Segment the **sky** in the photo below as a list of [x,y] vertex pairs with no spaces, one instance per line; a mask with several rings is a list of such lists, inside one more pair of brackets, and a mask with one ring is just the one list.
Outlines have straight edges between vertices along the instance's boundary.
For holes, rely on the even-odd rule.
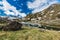
[[60,0],[0,0],[0,16],[13,16],[20,17],[24,17],[29,14],[32,13],[40,12],[41,11],[47,8],[51,5],[56,3],[60,3]]

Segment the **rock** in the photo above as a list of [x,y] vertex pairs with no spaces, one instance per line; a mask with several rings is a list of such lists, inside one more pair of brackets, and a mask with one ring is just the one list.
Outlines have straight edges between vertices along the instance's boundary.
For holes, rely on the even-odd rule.
[[4,31],[9,31],[7,30],[11,31],[15,31],[21,29],[22,25],[21,23],[14,21],[10,23],[6,26],[4,27],[3,28]]
[[3,28],[3,26],[0,26],[0,30],[4,29]]

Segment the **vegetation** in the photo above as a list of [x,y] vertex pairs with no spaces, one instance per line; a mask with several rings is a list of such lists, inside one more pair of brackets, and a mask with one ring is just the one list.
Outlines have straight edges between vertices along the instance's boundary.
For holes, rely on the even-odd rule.
[[[47,29],[36,28],[36,27],[34,28],[34,27],[32,28],[31,27],[22,27],[22,29],[21,30],[17,30],[17,31],[2,31],[2,30],[0,30],[0,40],[60,40],[60,32],[59,31],[54,31],[54,30],[47,30]],[[42,12],[39,12],[35,14],[30,14],[25,17],[26,18],[26,20],[23,20],[27,22],[27,19],[28,21],[31,22],[31,20],[32,18],[38,18],[38,17],[41,17],[43,19],[39,20],[39,23],[42,24],[44,27],[46,26],[46,27],[52,27],[53,28],[54,27],[54,28],[59,28],[60,29],[60,4],[55,4],[49,7],[50,7],[42,11]],[[8,28],[8,30],[10,30],[11,27],[13,29],[17,28],[17,26],[20,26],[20,24],[19,23],[14,24],[14,22],[13,23],[11,23],[8,25],[4,29],[7,29]],[[1,24],[3,26],[3,25],[6,25],[7,23],[6,21],[0,21],[0,27],[1,27]],[[17,20],[17,21],[21,21],[21,20]],[[52,13],[51,11],[53,11]],[[56,19],[56,18],[58,18]],[[12,26],[12,25],[14,25]],[[18,28],[19,29],[19,27]],[[52,14],[52,15],[51,14]],[[58,20],[57,19],[58,19]],[[18,24],[19,24],[19,25]]]
[[60,32],[54,31],[44,30],[37,28],[24,27],[23,28],[22,30],[14,31],[0,31],[0,40],[60,40]]
[[44,21],[40,21],[40,25],[41,23],[44,27],[45,26],[56,28],[59,28],[60,30],[60,19],[58,20],[50,20]]
[[[54,4],[49,7],[45,9],[43,11],[37,13],[34,13],[34,14],[30,14],[26,16],[26,21],[27,19],[30,18],[30,20],[31,20],[32,18],[36,18],[35,20],[37,20],[38,19],[38,21],[34,21],[35,23],[39,23],[42,24],[43,26],[46,26],[46,27],[60,28],[60,4]],[[29,22],[33,22],[33,21],[29,21]],[[40,17],[40,18],[39,17]],[[38,18],[39,18],[39,19]],[[41,18],[41,19],[40,18]],[[40,20],[39,20],[40,19]]]

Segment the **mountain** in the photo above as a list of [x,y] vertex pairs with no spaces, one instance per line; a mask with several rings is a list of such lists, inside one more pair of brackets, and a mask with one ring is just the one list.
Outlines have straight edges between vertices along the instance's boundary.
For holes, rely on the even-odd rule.
[[49,20],[60,19],[60,4],[54,4],[52,5],[48,8],[42,11],[43,17],[41,18]]
[[38,23],[42,25],[44,27],[49,27],[56,28],[60,28],[60,4],[54,4],[52,5],[40,12],[27,15],[25,18],[27,21],[34,23]]
[[54,4],[48,7],[48,8],[43,10],[43,11],[36,13],[30,14],[25,17],[26,19],[31,18],[29,19],[35,18],[39,19],[37,18],[40,17],[42,21],[43,20],[51,20],[60,19],[60,4]]

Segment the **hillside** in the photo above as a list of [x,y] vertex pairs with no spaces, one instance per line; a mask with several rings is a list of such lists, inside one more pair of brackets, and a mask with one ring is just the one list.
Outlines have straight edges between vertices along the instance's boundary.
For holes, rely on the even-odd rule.
[[[48,8],[42,11],[43,16],[42,17],[42,22],[40,22],[41,24],[54,27],[60,28],[60,4],[54,4],[52,5]],[[46,21],[43,21],[44,20]]]
[[50,20],[60,19],[60,4],[54,4],[52,5],[48,8],[42,11],[42,14],[45,15],[41,18],[45,19]]
[[55,27],[60,28],[60,4],[54,4],[52,5],[46,9],[40,12],[27,15],[25,18],[27,19],[25,20],[29,20],[31,22],[35,21],[33,22],[38,23],[39,23],[45,26]]
[[60,4],[54,4],[52,5],[46,9],[40,12],[27,15],[26,18],[36,18],[41,17],[41,20],[51,20],[60,19]]

